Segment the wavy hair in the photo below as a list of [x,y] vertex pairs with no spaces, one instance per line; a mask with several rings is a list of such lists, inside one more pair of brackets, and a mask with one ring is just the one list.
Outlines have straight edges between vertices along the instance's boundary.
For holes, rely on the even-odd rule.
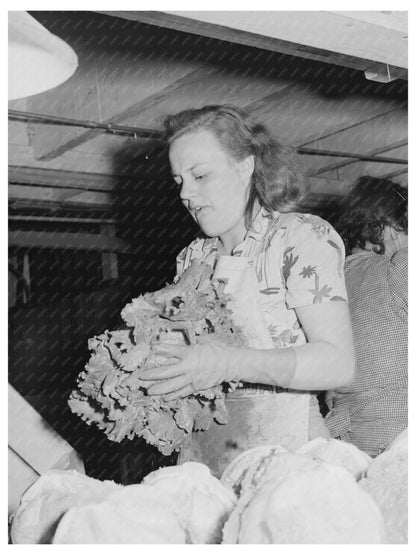
[[245,223],[247,228],[251,225],[253,216],[253,209],[256,199],[267,211],[291,212],[300,210],[302,201],[307,191],[307,181],[300,172],[295,159],[296,151],[290,146],[281,144],[271,133],[265,125],[255,120],[240,108],[232,105],[208,105],[199,109],[189,109],[176,114],[167,116],[164,121],[165,133],[165,138],[169,144],[182,135],[197,131],[202,128],[212,131],[220,143],[230,156],[237,161],[241,161],[250,155],[254,155],[254,169],[251,179],[249,195],[245,211]]
[[343,203],[344,209],[336,226],[345,243],[347,255],[356,247],[365,248],[367,240],[375,245],[373,251],[382,255],[385,251],[383,240],[383,231],[385,226],[390,226],[399,231],[408,232],[408,190],[390,179],[367,176],[361,176],[356,182]]

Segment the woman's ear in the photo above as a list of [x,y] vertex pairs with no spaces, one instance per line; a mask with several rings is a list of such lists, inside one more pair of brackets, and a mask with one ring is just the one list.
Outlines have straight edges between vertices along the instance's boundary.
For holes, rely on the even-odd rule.
[[246,157],[246,158],[239,162],[239,168],[241,176],[242,176],[243,180],[249,182],[252,175],[254,171],[254,167],[255,161],[254,155],[250,155]]

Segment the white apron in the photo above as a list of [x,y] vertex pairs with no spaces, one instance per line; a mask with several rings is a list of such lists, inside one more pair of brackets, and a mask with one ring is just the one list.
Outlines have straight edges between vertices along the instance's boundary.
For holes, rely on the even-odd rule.
[[[200,432],[193,432],[188,442],[179,454],[178,464],[191,460],[201,462],[209,466],[215,476],[220,477],[223,471],[234,458],[246,450],[257,446],[279,444],[289,449],[295,450],[308,441],[310,395],[306,392],[298,392],[260,384],[244,384],[243,388],[238,388],[235,392],[227,394],[226,401],[229,418],[226,425],[211,424],[210,429]],[[218,261],[213,278],[227,278],[225,292],[231,294],[234,300],[228,305],[233,313],[233,320],[243,331],[248,339],[249,348],[275,348],[268,331],[261,305],[257,279],[254,267],[254,259],[249,257],[221,256]]]

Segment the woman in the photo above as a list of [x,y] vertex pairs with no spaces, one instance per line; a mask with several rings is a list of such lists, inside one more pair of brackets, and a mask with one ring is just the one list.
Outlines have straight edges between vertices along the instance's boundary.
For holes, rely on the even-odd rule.
[[312,437],[329,435],[319,411],[314,391],[340,387],[352,379],[354,368],[352,334],[343,273],[344,251],[341,239],[329,224],[318,217],[295,212],[306,188],[294,166],[292,153],[273,138],[265,126],[253,120],[237,107],[224,105],[184,111],[165,120],[166,134],[173,177],[180,190],[180,198],[205,236],[192,242],[178,257],[178,275],[196,258],[203,259],[215,269],[214,277],[228,277],[243,329],[252,337],[250,348],[235,348],[217,341],[207,344],[193,346],[161,345],[158,352],[164,356],[178,358],[178,363],[147,371],[147,379],[161,382],[148,388],[149,393],[163,395],[168,398],[182,397],[224,382],[239,381],[245,386],[226,396],[230,421],[224,426],[213,426],[207,431],[194,433],[189,448],[180,454],[180,463],[188,459],[199,460],[209,465],[217,476],[238,453],[252,447],[279,443],[290,448],[297,448]]
[[408,202],[407,189],[387,179],[366,176],[359,178],[346,200],[343,214],[339,222],[339,230],[345,241],[348,255],[345,266],[346,281],[351,313],[356,354],[356,376],[352,383],[327,393],[327,404],[331,410],[325,418],[332,436],[352,443],[370,455],[375,456],[382,452],[408,424],[407,409],[408,405],[407,316],[407,264],[408,224],[407,220]]

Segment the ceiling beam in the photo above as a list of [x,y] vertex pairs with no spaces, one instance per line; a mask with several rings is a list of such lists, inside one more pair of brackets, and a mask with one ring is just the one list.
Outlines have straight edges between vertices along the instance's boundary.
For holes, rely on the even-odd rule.
[[[184,77],[164,87],[159,91],[140,101],[124,107],[123,109],[115,113],[109,118],[101,122],[103,124],[113,124],[120,123],[129,119],[133,118],[143,111],[151,108],[166,98],[175,91],[179,91],[185,86],[197,81],[201,75],[206,74],[205,68],[200,68],[191,72]],[[48,151],[37,157],[38,159],[47,161],[54,159],[62,155],[68,151],[78,147],[93,139],[99,135],[103,134],[106,130],[93,129],[85,131],[71,139]]]
[[407,11],[335,11],[331,13],[344,16],[350,19],[357,20],[361,22],[366,22],[372,25],[376,25],[383,28],[398,31],[404,36],[406,36],[408,31],[408,15]]
[[[409,163],[406,159],[374,156],[373,154],[364,154],[356,152],[351,152],[331,150],[303,147],[296,147],[297,152],[302,155],[321,157],[352,158],[351,159],[381,163],[400,164],[400,165]],[[146,137],[149,134],[157,134],[160,132],[150,130],[137,128],[129,127],[124,131],[133,134],[139,138],[142,132]],[[26,121],[31,121],[32,116],[37,121],[45,117],[39,114],[27,114],[21,113],[22,116],[25,116]],[[48,122],[50,124],[57,124],[57,117],[55,120]],[[378,149],[380,152],[393,149],[391,148]],[[79,186],[74,186],[75,189],[80,189]],[[121,125],[119,129],[123,129]],[[81,189],[86,189],[83,186]]]
[[[339,169],[352,164],[357,163],[357,159],[344,160],[337,163],[326,165],[321,167],[317,170],[313,171],[312,176],[317,176],[322,174],[328,172]],[[368,156],[378,158],[378,155],[384,153],[392,151],[408,145],[407,139],[396,143],[386,145],[386,146],[378,148],[368,152]],[[407,170],[399,169],[400,173],[407,172]],[[405,164],[400,164],[400,166],[407,164],[408,161],[404,159]],[[377,160],[373,159],[373,162],[377,163]],[[394,163],[392,158],[391,163]],[[383,160],[380,161],[383,163]]]
[[[383,113],[334,133],[327,133],[319,139],[307,143],[303,143],[302,147],[310,147],[318,150],[345,151],[352,153],[365,154],[376,157],[383,153],[390,152],[387,157],[402,158],[407,164],[407,156],[406,147],[408,139],[407,118],[407,109],[397,109]],[[302,162],[302,169],[309,175],[319,175],[325,172],[334,171],[343,167],[351,165],[351,161],[341,157],[337,160],[331,161],[322,157],[319,157]],[[402,151],[391,153],[393,149]]]
[[[267,124],[281,141],[291,144],[296,147],[311,146],[328,150],[353,150],[339,145],[335,148],[328,144],[321,147],[309,143],[319,141],[325,136],[331,136],[353,126],[361,125],[363,121],[369,121],[389,113],[404,125],[404,132],[406,133],[406,123],[403,118],[408,115],[402,101],[375,96],[369,101],[365,95],[359,94],[354,94],[327,96],[318,83],[297,83],[282,90],[258,99],[245,107],[253,116]],[[367,148],[373,148],[371,137],[371,141]]]
[[[188,81],[197,80],[205,63],[185,55],[179,56],[177,50],[149,44],[150,36],[141,37],[139,31],[134,34],[134,24],[130,30],[124,30],[123,25],[113,20],[108,21],[91,13],[84,18],[80,18],[76,29],[61,24],[59,31],[63,38],[76,49],[79,60],[79,67],[73,77],[58,87],[42,94],[28,98],[28,111],[62,117],[96,121],[102,124],[115,123],[132,118],[143,110],[155,104]],[[69,127],[51,129],[40,123],[31,128],[31,137],[35,159],[43,161],[52,160],[79,146],[103,132],[96,129],[87,131]],[[96,20],[95,27],[103,20],[99,30],[101,40],[93,41],[89,40],[90,29],[89,25]],[[44,15],[50,26],[52,24]]]
[[[209,11],[164,12],[148,11],[101,11],[100,13],[149,24],[235,43],[298,57],[333,64],[364,71],[376,61],[388,63],[398,78],[407,79],[407,43],[401,31],[383,28],[333,12],[313,11],[306,12],[298,11]],[[393,48],[392,43],[398,47]]]
[[44,231],[25,231],[18,230],[9,232],[9,247],[21,247],[65,249],[88,250],[104,252],[132,253],[131,248],[128,242],[125,240],[101,233],[97,234],[87,233],[56,232]]
[[[308,136],[304,135],[303,143],[296,145],[300,147],[315,145],[322,141],[329,139],[332,145],[332,138],[346,132],[351,131],[365,124],[371,123],[374,119],[381,118],[390,114],[391,114],[401,120],[404,118],[402,116],[404,108],[398,108],[396,104],[393,108],[387,110],[383,109],[378,112],[367,112],[368,105],[363,102],[364,107],[362,112],[358,112],[358,110],[354,110],[354,112],[358,117],[354,118],[353,114],[347,125],[335,125],[331,124],[330,128],[326,129],[324,134],[320,133],[313,133]],[[405,123],[404,128],[408,127]],[[325,145],[326,149],[329,145]]]
[[126,180],[126,176],[111,175],[70,171],[57,170],[53,169],[18,166],[8,166],[8,180],[9,184],[14,184],[56,187],[82,191],[86,190],[91,191],[112,191],[121,180]]
[[91,208],[96,207],[113,208],[115,203],[115,196],[107,192],[87,191],[89,190],[82,191],[60,187],[53,187],[26,185],[12,185],[8,186],[8,198],[11,203],[18,201],[28,201],[54,203],[62,208],[67,207],[86,207]]

